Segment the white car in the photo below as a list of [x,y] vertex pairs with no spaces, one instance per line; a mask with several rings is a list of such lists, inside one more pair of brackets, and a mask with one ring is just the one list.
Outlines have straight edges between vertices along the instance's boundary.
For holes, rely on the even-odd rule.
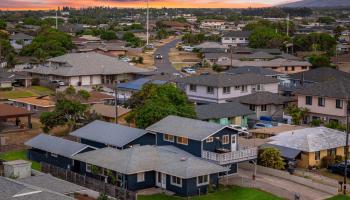
[[131,62],[131,59],[127,57],[121,57],[120,60],[126,62]]
[[247,132],[248,130],[248,128],[233,124],[231,124],[230,127],[235,129],[238,130]]
[[196,72],[194,69],[190,68],[185,68],[184,71],[185,72],[189,74],[195,74]]
[[63,81],[59,80],[52,80],[51,83],[56,84],[59,86],[64,86],[65,84]]

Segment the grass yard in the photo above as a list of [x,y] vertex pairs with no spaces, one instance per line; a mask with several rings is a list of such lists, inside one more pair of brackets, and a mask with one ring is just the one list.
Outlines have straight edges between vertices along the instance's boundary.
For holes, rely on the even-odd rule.
[[[269,193],[256,189],[239,187],[237,186],[233,186],[228,188],[227,188],[220,191],[208,194],[208,195],[189,198],[191,200],[257,200],[255,199],[264,200],[282,200],[282,198],[280,198]],[[158,195],[143,196],[139,196],[138,199],[141,200],[181,200],[186,198],[177,197],[173,196],[169,196],[161,194],[156,194]]]
[[[5,161],[21,160],[28,160],[27,155],[27,150],[21,150],[19,151],[12,151],[8,152],[0,153],[0,159],[7,160]],[[32,162],[32,169],[34,169],[40,171],[41,171],[41,167],[40,163],[34,161],[30,161]]]
[[339,195],[335,196],[331,198],[327,199],[328,200],[350,200],[350,197],[345,195]]
[[30,91],[24,90],[16,90],[12,91],[4,91],[0,92],[0,99],[11,99],[22,98],[36,96],[36,94]]
[[37,94],[42,95],[48,95],[54,93],[52,92],[54,91],[49,88],[41,86],[32,86],[28,89],[30,90]]

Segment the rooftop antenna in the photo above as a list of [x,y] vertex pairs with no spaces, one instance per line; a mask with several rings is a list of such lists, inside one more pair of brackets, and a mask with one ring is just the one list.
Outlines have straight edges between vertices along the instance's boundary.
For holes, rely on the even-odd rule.
[[146,30],[147,28],[147,36],[146,43],[148,47],[149,43],[149,0],[147,0],[147,20],[146,18],[147,22],[146,25],[147,23],[146,27],[147,26]]

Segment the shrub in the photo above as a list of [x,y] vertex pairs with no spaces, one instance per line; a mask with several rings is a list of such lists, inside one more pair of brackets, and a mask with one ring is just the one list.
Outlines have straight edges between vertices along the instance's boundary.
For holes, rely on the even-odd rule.
[[312,126],[320,126],[322,122],[320,119],[314,119],[316,120],[312,120],[311,123]]
[[335,157],[333,156],[325,156],[324,158],[323,156],[321,163],[322,167],[326,168],[331,165],[335,164]]
[[335,164],[336,164],[340,163],[344,161],[344,158],[342,156],[338,155],[336,155],[334,160]]

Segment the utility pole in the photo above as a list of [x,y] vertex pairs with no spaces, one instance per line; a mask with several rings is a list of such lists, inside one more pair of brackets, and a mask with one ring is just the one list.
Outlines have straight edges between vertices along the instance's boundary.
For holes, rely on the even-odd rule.
[[289,37],[289,24],[290,16],[288,13],[287,20],[287,37]]
[[346,118],[347,123],[346,128],[346,145],[344,149],[345,158],[345,162],[344,177],[344,183],[343,194],[346,195],[347,185],[346,187],[347,181],[347,168],[348,161],[349,145],[349,120],[350,104],[349,97],[347,97],[347,101]]
[[115,96],[115,123],[118,124],[118,95],[117,91],[118,83],[116,79],[114,86],[113,84]]
[[56,25],[56,30],[58,30],[58,11],[56,9],[56,17],[55,21]]
[[146,18],[147,22],[146,21],[147,26],[146,24],[147,28],[146,27],[147,30],[147,36],[146,43],[148,47],[149,43],[149,0],[147,0],[147,20]]

